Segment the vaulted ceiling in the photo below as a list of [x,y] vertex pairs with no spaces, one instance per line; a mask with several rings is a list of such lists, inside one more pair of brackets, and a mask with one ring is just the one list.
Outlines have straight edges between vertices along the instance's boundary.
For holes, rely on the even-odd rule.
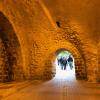
[[99,4],[100,6],[100,1],[98,0],[75,0],[77,1],[73,0],[42,0],[45,5],[47,8],[52,17],[55,22],[58,21],[61,23],[61,27],[63,27],[68,24],[70,24],[71,27],[79,32],[81,36],[86,37],[84,38],[90,39],[95,43],[97,43],[99,40],[100,32],[99,34],[100,30],[100,8]]

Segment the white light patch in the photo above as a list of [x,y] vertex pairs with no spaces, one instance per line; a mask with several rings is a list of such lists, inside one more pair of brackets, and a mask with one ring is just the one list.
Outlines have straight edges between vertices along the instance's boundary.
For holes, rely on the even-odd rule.
[[62,70],[61,67],[61,65],[58,65],[57,57],[55,62],[56,68],[56,74],[55,78],[58,79],[66,79],[75,80],[75,66],[73,61],[73,69],[70,69],[70,67],[67,63],[66,70]]

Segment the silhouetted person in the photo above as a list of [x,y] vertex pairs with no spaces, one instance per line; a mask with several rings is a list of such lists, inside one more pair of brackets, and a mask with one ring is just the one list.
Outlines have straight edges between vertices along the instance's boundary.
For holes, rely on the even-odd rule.
[[67,60],[65,57],[62,57],[57,59],[58,63],[58,66],[59,64],[62,70],[66,70]]
[[61,56],[60,60],[60,64],[62,71],[63,69],[63,58]]
[[60,59],[62,58],[57,58],[58,64],[59,66],[60,63]]
[[61,68],[62,70],[66,70],[67,60],[66,58],[62,57],[61,57],[59,61],[60,63]]
[[73,59],[70,54],[69,57],[67,60],[71,70],[72,70],[73,66]]
[[63,60],[63,64],[64,70],[66,70],[67,60],[65,57]]

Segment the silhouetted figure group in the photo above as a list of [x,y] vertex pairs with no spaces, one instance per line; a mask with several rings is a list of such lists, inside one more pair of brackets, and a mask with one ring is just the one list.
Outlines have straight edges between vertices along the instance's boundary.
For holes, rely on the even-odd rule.
[[62,57],[57,59],[58,61],[58,65],[60,65],[62,70],[66,70],[66,66],[69,65],[69,66],[72,71],[73,65],[73,59],[69,54],[68,60],[66,57]]

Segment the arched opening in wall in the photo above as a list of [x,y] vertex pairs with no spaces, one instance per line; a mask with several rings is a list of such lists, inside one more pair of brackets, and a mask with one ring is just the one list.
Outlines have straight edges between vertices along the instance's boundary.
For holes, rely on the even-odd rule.
[[[57,74],[57,70],[58,72],[57,68],[58,64],[57,66],[58,62],[57,64],[57,58],[59,58],[58,55],[63,51],[67,51],[70,55],[71,53],[71,56],[73,57],[74,65],[74,69],[75,67],[74,71],[74,75],[73,73],[74,77],[70,76],[71,77],[66,77],[65,75],[65,78],[69,78],[83,80],[87,80],[87,69],[85,61],[84,56],[81,55],[81,51],[80,53],[77,48],[76,48],[72,45],[68,43],[69,44],[64,44],[68,46],[64,46],[64,48],[61,48],[54,50],[55,52],[51,54],[52,55],[48,58],[52,61],[50,62],[53,64],[48,66],[52,66],[49,73],[46,74],[49,76],[51,75],[52,78],[55,78],[53,77],[57,78],[55,77]],[[66,75],[68,76],[67,73]],[[61,76],[60,78],[62,78]],[[50,73],[52,74],[49,74]]]
[[56,73],[55,78],[60,79],[70,79],[68,78],[72,79],[75,79],[75,67],[74,58],[72,54],[72,53],[65,49],[61,49],[58,51],[57,52],[54,64],[56,68]]
[[7,82],[15,80],[17,81],[18,80],[23,79],[23,71],[22,66],[23,64],[22,57],[20,44],[12,26],[10,22],[9,21],[1,11],[0,13],[0,82]]

